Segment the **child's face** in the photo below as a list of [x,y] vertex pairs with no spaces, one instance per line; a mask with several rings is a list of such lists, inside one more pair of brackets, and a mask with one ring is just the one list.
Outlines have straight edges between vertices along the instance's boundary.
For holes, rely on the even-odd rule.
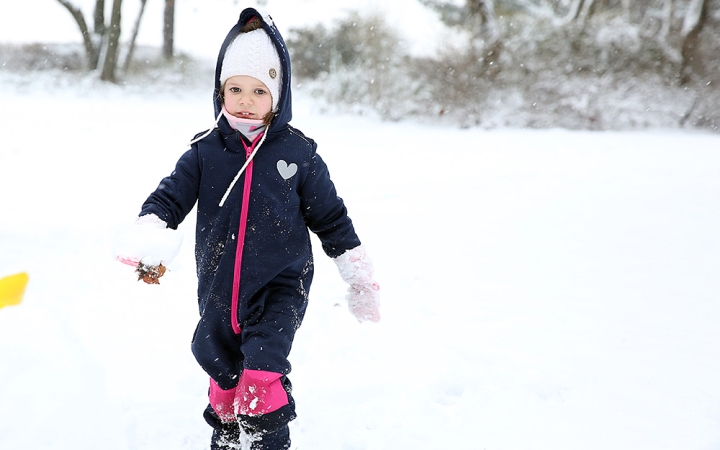
[[231,77],[226,80],[223,92],[225,109],[232,115],[238,118],[247,119],[262,120],[266,114],[270,112],[272,107],[272,97],[269,90],[263,82],[251,76],[240,75]]

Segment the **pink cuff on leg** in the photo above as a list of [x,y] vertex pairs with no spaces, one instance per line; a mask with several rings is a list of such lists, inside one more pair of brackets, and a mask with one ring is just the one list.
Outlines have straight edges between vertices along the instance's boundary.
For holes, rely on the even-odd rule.
[[227,390],[223,390],[211,377],[210,382],[209,401],[214,411],[222,421],[228,423],[236,421],[236,407],[235,403],[237,388],[238,387]]
[[245,369],[242,373],[238,386],[236,401],[239,414],[253,416],[270,413],[275,411],[288,404],[289,400],[281,380],[282,374],[258,370]]

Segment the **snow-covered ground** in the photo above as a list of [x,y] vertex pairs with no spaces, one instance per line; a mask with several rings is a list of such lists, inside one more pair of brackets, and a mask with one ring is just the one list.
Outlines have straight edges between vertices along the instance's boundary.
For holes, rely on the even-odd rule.
[[[299,418],[291,424],[295,449],[554,449],[717,449],[720,445],[720,276],[720,175],[720,135],[655,131],[605,133],[515,130],[459,130],[316,113],[311,100],[297,92],[295,125],[315,138],[362,237],[375,260],[382,291],[384,317],[380,324],[357,324],[342,304],[345,289],[331,260],[319,254],[308,316],[297,336],[291,360]],[[204,449],[210,433],[202,418],[207,380],[188,350],[196,314],[192,219],[182,225],[185,240],[180,254],[158,287],[137,282],[131,269],[110,258],[115,229],[133,220],[146,196],[171,169],[191,136],[212,121],[209,94],[189,91],[178,96],[127,94],[120,88],[68,89],[58,92],[38,87],[17,95],[9,85],[0,90],[0,191],[3,195],[0,228],[0,276],[27,270],[31,278],[23,304],[0,311],[0,449]]]
[[[314,102],[296,89],[294,125],[319,142],[319,150],[375,263],[382,290],[382,322],[359,325],[343,306],[344,286],[331,260],[319,254],[308,314],[297,336],[291,359],[299,418],[291,424],[294,450],[451,450],[711,450],[720,448],[720,171],[720,135],[692,132],[665,131],[592,133],[557,130],[462,130],[406,122],[388,123],[372,118],[322,114]],[[206,404],[207,379],[188,349],[197,318],[192,216],[181,226],[186,242],[159,287],[137,282],[131,270],[110,257],[117,228],[134,220],[144,199],[173,167],[189,139],[212,122],[211,92],[187,89],[138,90],[80,82],[75,88],[38,77],[20,90],[7,82],[0,84],[0,277],[27,270],[31,279],[22,305],[0,309],[0,450],[111,450],[208,449],[210,431],[200,415]]]

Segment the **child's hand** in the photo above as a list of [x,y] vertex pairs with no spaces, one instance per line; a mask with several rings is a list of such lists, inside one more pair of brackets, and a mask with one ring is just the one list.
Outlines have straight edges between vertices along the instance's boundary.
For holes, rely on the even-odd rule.
[[379,301],[379,287],[376,282],[369,286],[353,285],[349,287],[346,298],[350,312],[361,322],[368,320],[372,322],[380,322]]
[[373,280],[373,269],[372,262],[362,246],[359,246],[345,252],[334,260],[344,281],[350,284],[346,298],[350,311],[360,322],[368,320],[377,323],[380,319],[379,304],[379,284]]
[[138,279],[150,284],[159,284],[159,278],[165,273],[166,267],[178,253],[182,240],[182,233],[166,227],[166,223],[153,214],[149,214],[138,218],[134,224],[128,226],[121,230],[117,237],[115,253],[115,257],[121,262],[135,267]]

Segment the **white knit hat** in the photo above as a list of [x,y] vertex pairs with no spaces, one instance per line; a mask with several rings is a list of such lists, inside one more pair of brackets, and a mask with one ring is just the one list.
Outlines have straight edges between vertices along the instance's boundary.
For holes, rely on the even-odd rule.
[[272,110],[276,112],[280,94],[282,75],[281,65],[279,56],[270,38],[262,28],[245,33],[240,33],[227,48],[223,61],[219,80],[222,87],[228,78],[240,75],[251,76],[263,82],[268,88],[272,96]]

